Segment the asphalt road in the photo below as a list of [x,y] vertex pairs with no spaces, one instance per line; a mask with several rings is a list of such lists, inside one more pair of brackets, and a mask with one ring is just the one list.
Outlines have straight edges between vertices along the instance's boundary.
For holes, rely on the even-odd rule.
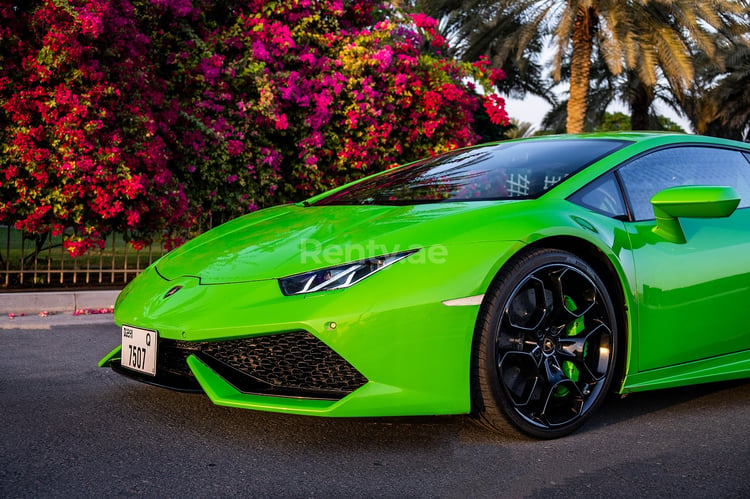
[[49,328],[0,329],[0,497],[89,497],[93,496],[178,497],[565,497],[749,497],[750,441],[750,382],[734,382],[632,395],[609,403],[579,433],[553,442],[490,434],[462,417],[367,419],[319,419],[214,407],[204,396],[177,393],[132,382],[95,363],[120,341],[117,327],[100,320],[95,324],[71,321]]

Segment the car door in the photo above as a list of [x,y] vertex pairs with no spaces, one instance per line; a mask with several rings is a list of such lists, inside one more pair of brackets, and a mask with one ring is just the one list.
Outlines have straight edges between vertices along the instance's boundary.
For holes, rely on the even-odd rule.
[[[750,156],[740,151],[706,146],[682,146],[662,149],[642,156],[622,166],[617,172],[629,205],[631,222],[625,224],[630,236],[637,285],[638,321],[637,345],[639,372],[750,349],[750,321],[746,320],[750,302]],[[685,237],[685,242],[671,242],[654,232],[655,216],[650,201],[653,195],[666,188],[681,185],[712,185],[733,187],[741,199],[737,210],[728,218],[680,218],[679,222]]]

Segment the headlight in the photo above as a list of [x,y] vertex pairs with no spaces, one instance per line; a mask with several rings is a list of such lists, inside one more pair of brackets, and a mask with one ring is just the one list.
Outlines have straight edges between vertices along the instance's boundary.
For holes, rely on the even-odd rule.
[[418,251],[418,249],[406,251],[357,261],[342,265],[320,269],[279,279],[279,284],[284,295],[293,295],[304,294],[350,287],[369,276]]

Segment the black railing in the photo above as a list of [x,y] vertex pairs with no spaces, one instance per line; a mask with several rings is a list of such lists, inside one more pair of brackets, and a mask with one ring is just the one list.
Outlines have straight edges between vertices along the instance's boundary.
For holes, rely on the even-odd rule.
[[167,252],[161,241],[156,241],[137,250],[126,242],[121,235],[115,234],[109,235],[103,248],[90,249],[83,255],[74,258],[62,247],[63,235],[54,236],[50,233],[41,235],[27,233],[12,227],[0,225],[0,290],[7,289],[75,287],[122,287],[154,261]]

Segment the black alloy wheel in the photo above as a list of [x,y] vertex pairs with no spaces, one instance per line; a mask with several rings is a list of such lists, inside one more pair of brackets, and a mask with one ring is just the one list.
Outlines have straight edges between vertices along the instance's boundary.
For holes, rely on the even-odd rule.
[[496,277],[487,294],[480,312],[474,343],[472,365],[472,392],[475,416],[487,427],[501,431],[514,427],[529,435],[539,438],[556,438],[568,434],[583,424],[605,397],[614,376],[618,330],[612,301],[603,281],[587,263],[573,254],[559,250],[541,249],[516,257]]

